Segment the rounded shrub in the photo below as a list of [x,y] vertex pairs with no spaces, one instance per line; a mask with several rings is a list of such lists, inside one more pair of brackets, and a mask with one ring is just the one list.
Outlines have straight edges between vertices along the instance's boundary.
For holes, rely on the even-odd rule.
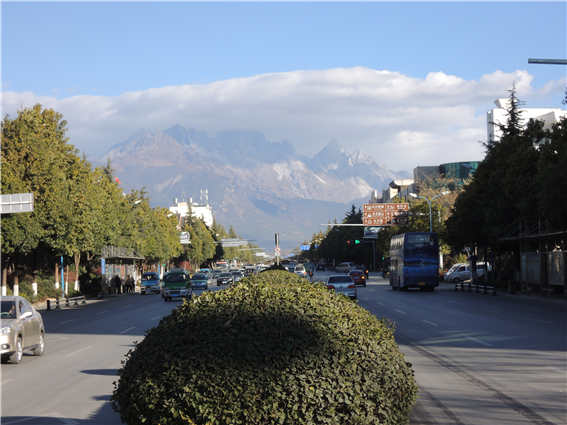
[[118,375],[111,401],[113,408],[126,424],[246,424],[404,424],[416,399],[417,389],[410,364],[405,361],[394,340],[392,324],[385,320],[380,320],[345,297],[331,293],[323,285],[311,283],[288,272],[275,271],[252,276],[226,290],[204,293],[193,301],[184,303],[147,332],[146,337],[128,352]]

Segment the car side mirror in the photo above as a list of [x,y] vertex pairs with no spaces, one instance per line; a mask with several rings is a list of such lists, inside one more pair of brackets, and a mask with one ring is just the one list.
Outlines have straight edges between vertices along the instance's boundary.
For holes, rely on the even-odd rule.
[[20,317],[20,319],[25,319],[32,316],[32,312],[27,311],[23,313]]

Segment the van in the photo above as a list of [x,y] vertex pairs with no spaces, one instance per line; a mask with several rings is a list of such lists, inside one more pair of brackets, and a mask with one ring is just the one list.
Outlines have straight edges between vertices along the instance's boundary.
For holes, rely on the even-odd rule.
[[[451,267],[451,269],[445,274],[444,279],[446,282],[459,283],[463,281],[467,281],[471,278],[470,274],[471,272],[469,266],[465,263],[458,263]],[[477,277],[483,276],[488,268],[488,272],[491,270],[490,265],[483,263],[477,263]]]
[[156,272],[147,272],[142,274],[141,281],[141,294],[144,295],[150,292],[160,293],[160,285],[159,278]]
[[342,262],[344,263],[340,263],[336,268],[336,272],[339,273],[347,273],[352,269],[356,267],[356,264],[353,262]]
[[162,295],[165,301],[170,301],[175,298],[185,298],[192,299],[192,287],[190,279],[190,274],[182,268],[172,268],[169,272],[164,275],[162,280],[163,284]]

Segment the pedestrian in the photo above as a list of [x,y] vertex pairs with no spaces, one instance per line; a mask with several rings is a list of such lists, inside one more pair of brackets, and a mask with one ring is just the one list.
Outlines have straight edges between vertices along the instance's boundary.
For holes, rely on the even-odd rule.
[[128,293],[132,293],[134,288],[134,282],[133,278],[129,275],[128,274],[127,283],[127,289]]
[[114,281],[115,291],[118,295],[120,293],[121,287],[121,280],[119,275],[115,275]]

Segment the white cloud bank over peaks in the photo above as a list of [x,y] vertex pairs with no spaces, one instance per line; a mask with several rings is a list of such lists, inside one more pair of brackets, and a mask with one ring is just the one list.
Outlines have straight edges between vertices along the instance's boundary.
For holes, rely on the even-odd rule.
[[100,157],[112,145],[122,142],[141,127],[149,131],[164,130],[176,124],[214,135],[218,130],[259,130],[271,142],[287,139],[301,155],[313,156],[332,139],[337,139],[345,149],[366,151],[377,161],[394,169],[411,171],[416,165],[431,165],[455,161],[478,160],[484,157],[481,144],[486,138],[486,111],[494,107],[493,101],[506,96],[514,81],[520,98],[526,101],[531,97],[545,96],[546,92],[564,91],[564,81],[550,82],[538,92],[531,87],[533,77],[525,71],[510,73],[496,72],[471,81],[439,72],[431,73],[424,79],[414,78],[395,72],[356,67],[266,74],[199,85],[172,86],[124,93],[115,97],[80,95],[59,99],[55,97],[7,91],[3,93],[3,113],[15,118],[17,109],[40,103],[63,114],[68,123],[70,142],[89,155]]

